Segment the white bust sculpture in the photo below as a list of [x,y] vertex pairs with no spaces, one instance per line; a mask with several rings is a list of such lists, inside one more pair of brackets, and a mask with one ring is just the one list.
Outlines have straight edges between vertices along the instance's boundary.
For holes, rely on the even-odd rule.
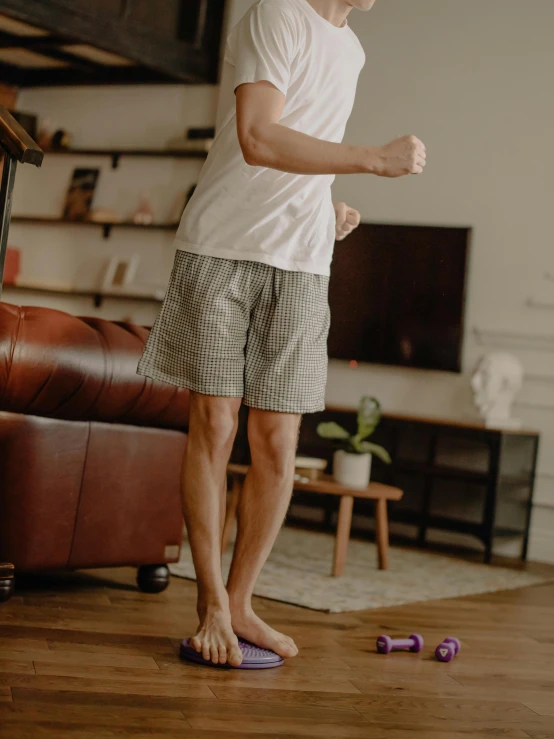
[[521,362],[512,355],[500,352],[491,352],[480,359],[474,372],[471,382],[474,395],[474,401],[487,428],[503,428],[516,429],[521,428],[521,421],[511,417],[512,405],[523,384],[524,371]]

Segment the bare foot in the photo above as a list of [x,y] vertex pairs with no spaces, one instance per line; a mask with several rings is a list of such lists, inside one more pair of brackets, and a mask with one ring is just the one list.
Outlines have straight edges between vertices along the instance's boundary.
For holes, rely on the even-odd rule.
[[254,613],[252,609],[232,609],[231,610],[232,625],[235,634],[257,646],[271,650],[284,658],[292,658],[298,654],[298,648],[291,638],[273,629]]
[[242,654],[238,644],[238,640],[233,631],[230,614],[228,608],[218,607],[209,607],[207,608],[199,608],[200,616],[200,624],[196,635],[190,640],[190,644],[197,652],[201,653],[204,659],[210,661],[214,664],[228,664],[236,668],[242,663]]

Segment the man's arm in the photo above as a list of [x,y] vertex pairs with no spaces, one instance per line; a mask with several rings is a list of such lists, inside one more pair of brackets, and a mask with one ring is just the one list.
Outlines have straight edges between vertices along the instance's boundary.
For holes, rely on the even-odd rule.
[[280,123],[286,98],[270,81],[241,84],[236,90],[237,128],[240,145],[246,162],[253,166],[260,166],[297,174],[319,175],[368,173],[386,177],[397,177],[409,174],[421,174],[425,165],[426,151],[424,144],[414,136],[402,136],[381,147],[359,146],[327,142],[286,127]]

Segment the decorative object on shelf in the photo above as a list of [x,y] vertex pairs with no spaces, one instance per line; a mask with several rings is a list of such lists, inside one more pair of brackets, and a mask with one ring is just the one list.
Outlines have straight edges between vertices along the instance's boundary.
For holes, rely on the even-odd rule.
[[148,197],[145,193],[142,192],[138,208],[133,216],[133,222],[138,225],[151,225],[154,221],[154,213]]
[[15,110],[10,110],[10,112],[13,117],[33,139],[36,139],[37,133],[38,119],[37,115],[31,113]]
[[5,286],[16,284],[20,271],[21,254],[19,249],[11,247],[8,247],[6,253],[6,258],[4,266],[4,272],[3,281]]
[[297,456],[295,460],[295,479],[300,482],[318,480],[327,466],[327,461],[323,459],[302,456]]
[[64,129],[58,129],[53,133],[51,140],[51,149],[56,150],[67,150],[71,149],[73,138],[71,134]]
[[474,395],[474,401],[487,428],[512,429],[519,429],[523,426],[521,420],[512,417],[512,407],[516,397],[522,388],[524,376],[523,366],[517,357],[508,353],[500,352],[491,352],[480,359],[472,376],[471,385]]
[[73,173],[71,183],[66,198],[66,202],[63,213],[63,219],[74,221],[84,221],[88,219],[94,194],[100,171],[99,169],[90,169],[76,168]]
[[215,128],[211,127],[212,128],[191,128],[187,130],[187,140],[189,149],[199,150],[208,152],[213,144],[215,137]]
[[116,224],[121,221],[121,216],[115,211],[108,209],[94,209],[90,212],[88,220],[92,222],[96,223],[105,224],[103,223]]
[[204,128],[191,128],[187,130],[187,138],[190,140],[194,140],[215,139],[215,127],[206,127]]
[[51,150],[52,137],[53,133],[52,128],[52,124],[50,119],[46,118],[47,119],[42,120],[38,129],[37,136],[37,142],[40,147],[45,151]]
[[108,262],[102,284],[102,288],[103,292],[111,293],[116,292],[125,292],[133,284],[140,258],[137,254],[130,257],[112,257]]
[[177,151],[181,150],[205,152],[209,152],[215,137],[215,128],[210,128],[188,129],[184,132],[184,136],[179,136],[170,140],[167,145],[169,150],[173,150]]
[[359,406],[357,417],[357,433],[353,436],[345,429],[335,422],[320,423],[317,427],[317,434],[323,438],[335,440],[339,448],[335,451],[333,461],[333,475],[336,481],[345,485],[362,488],[368,486],[371,473],[372,455],[374,454],[387,464],[391,463],[390,454],[382,447],[372,443],[367,440],[374,432],[381,419],[381,407],[378,399],[368,396],[362,396]]

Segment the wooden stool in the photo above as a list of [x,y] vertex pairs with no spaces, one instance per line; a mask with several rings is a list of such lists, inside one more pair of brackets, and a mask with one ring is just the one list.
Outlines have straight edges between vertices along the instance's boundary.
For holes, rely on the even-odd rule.
[[[376,537],[379,569],[384,570],[388,569],[388,550],[389,544],[387,500],[400,500],[403,496],[403,490],[379,483],[371,483],[365,488],[361,489],[348,487],[336,482],[331,475],[324,474],[318,479],[303,483],[294,481],[294,490],[341,496],[336,535],[332,575],[339,576],[343,574],[346,561],[350,534],[354,499],[359,498],[375,500]],[[228,464],[227,473],[232,479],[231,501],[228,505],[223,536],[223,549],[227,548],[238,505],[240,492],[249,467],[244,465]]]

